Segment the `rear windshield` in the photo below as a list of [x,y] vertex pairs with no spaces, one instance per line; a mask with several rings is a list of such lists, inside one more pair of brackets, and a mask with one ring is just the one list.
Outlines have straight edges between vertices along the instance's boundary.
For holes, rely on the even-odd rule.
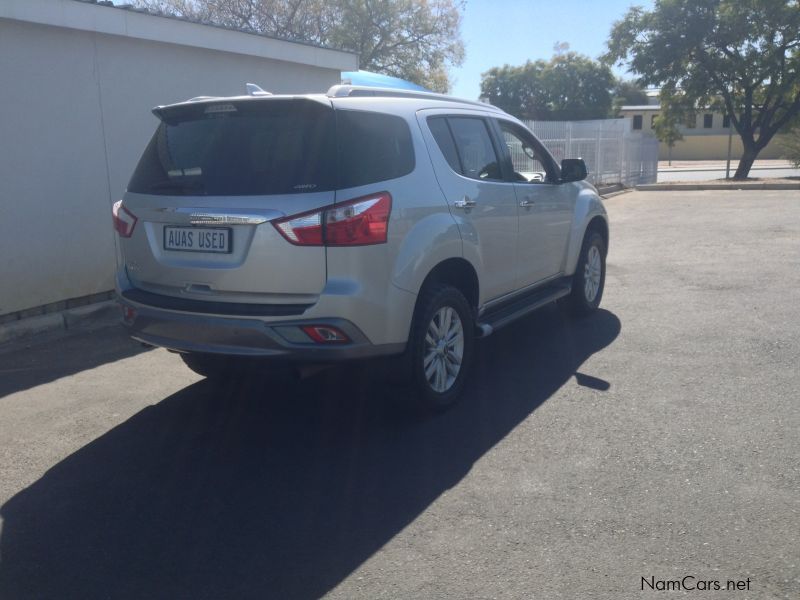
[[312,101],[278,101],[206,104],[181,108],[181,112],[167,113],[150,142],[133,175],[127,190],[138,193],[170,195],[244,195],[285,194],[331,190],[335,188],[335,164],[334,114],[331,108]]
[[309,100],[271,100],[264,102],[241,102],[187,106],[167,112],[145,151],[128,186],[129,192],[160,195],[260,195],[306,193],[353,187],[395,178],[411,172],[415,166],[410,132],[405,120],[395,116],[361,111],[333,111],[331,107]]

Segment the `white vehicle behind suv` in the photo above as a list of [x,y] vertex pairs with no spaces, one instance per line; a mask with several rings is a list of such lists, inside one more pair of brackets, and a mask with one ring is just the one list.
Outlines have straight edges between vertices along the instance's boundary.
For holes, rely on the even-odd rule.
[[134,339],[179,352],[190,369],[207,376],[228,376],[242,356],[316,363],[400,354],[421,399],[433,410],[451,405],[462,391],[477,339],[556,299],[574,313],[587,314],[598,308],[603,290],[609,234],[606,213],[580,159],[563,160],[560,166],[524,124],[493,106],[432,94],[336,85],[326,94],[283,96],[258,92],[242,97],[201,98],[153,109],[160,122],[113,214],[122,254],[116,281],[125,323]]

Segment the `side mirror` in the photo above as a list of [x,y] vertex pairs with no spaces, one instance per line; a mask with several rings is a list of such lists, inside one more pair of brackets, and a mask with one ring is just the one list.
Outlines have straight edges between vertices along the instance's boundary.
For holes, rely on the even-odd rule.
[[568,182],[584,180],[588,174],[585,162],[580,158],[575,159],[563,159],[561,163],[561,182]]

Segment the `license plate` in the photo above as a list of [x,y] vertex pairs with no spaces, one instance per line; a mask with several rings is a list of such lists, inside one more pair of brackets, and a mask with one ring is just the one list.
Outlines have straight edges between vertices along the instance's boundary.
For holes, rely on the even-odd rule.
[[231,253],[231,230],[227,228],[182,227],[165,226],[164,231],[164,250],[187,251],[210,253]]

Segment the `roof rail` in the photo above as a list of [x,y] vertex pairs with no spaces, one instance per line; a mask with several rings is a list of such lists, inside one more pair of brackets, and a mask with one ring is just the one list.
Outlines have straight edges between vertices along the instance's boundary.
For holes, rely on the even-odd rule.
[[462,99],[438,93],[389,88],[343,84],[331,86],[326,95],[331,98],[354,97],[390,97],[407,98],[426,99],[478,106],[482,108],[503,112],[501,109],[490,104],[481,102]]

